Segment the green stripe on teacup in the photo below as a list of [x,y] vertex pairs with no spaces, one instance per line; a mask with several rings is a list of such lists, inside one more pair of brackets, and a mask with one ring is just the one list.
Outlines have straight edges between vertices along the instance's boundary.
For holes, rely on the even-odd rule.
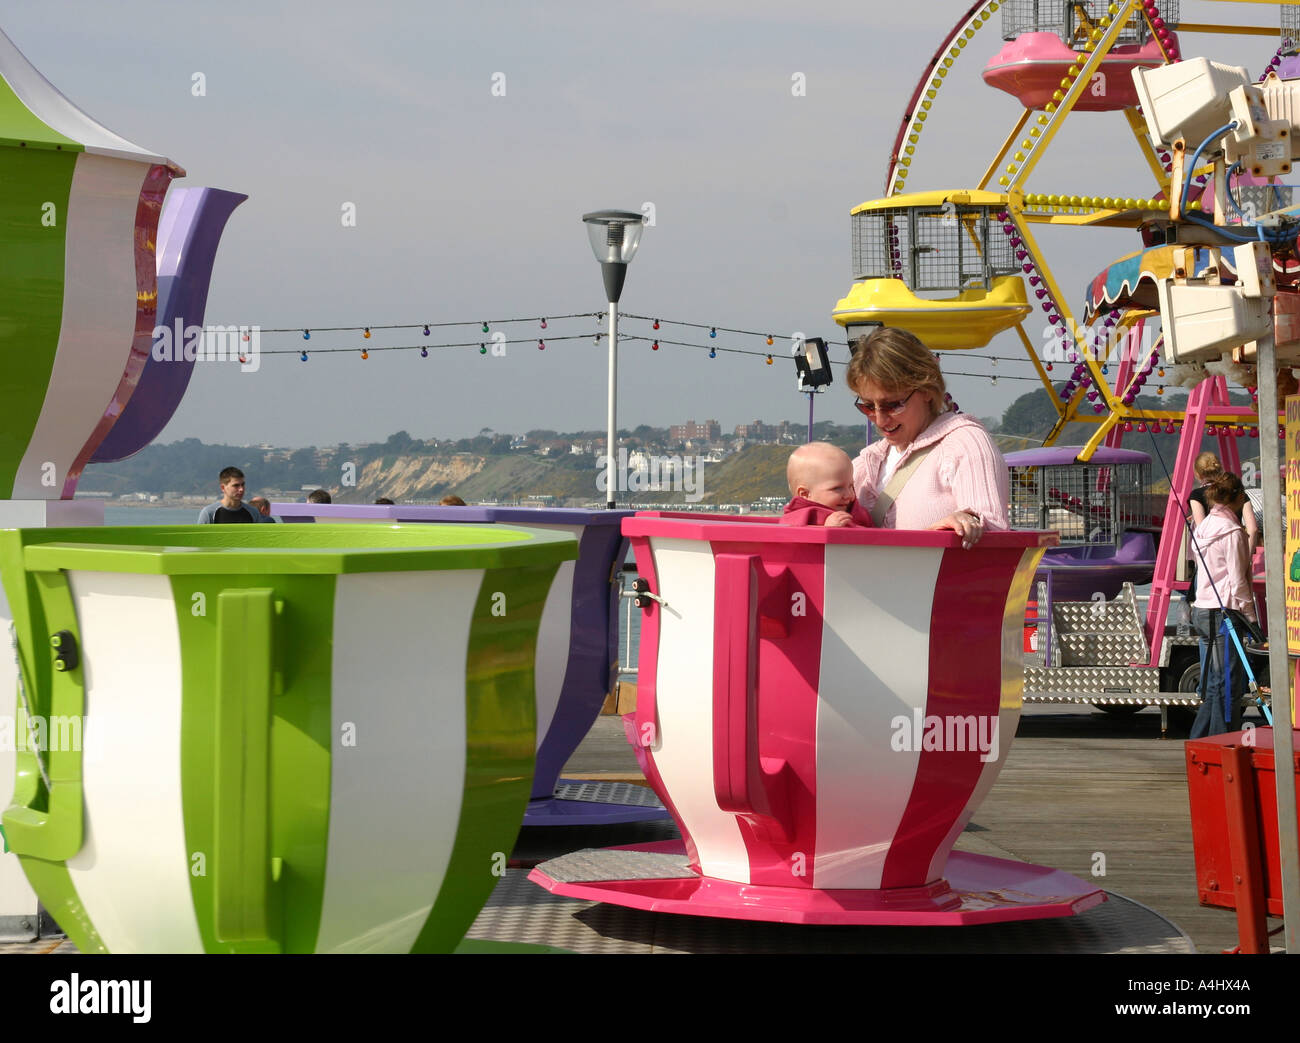
[[534,665],[537,634],[544,602],[559,566],[557,561],[548,565],[486,571],[472,618],[466,668],[466,705],[467,739],[464,793],[454,847],[438,897],[411,951],[418,952],[450,952],[456,947],[501,877],[530,796],[534,763],[536,718]]
[[[172,576],[181,647],[183,687],[181,756],[185,832],[194,905],[206,952],[312,952],[318,932],[324,885],[329,818],[331,661],[335,576]],[[241,775],[239,753],[269,757],[271,774],[261,781]],[[238,595],[252,595],[272,591],[269,623],[258,605],[231,608]],[[222,786],[225,816],[236,815],[237,821],[218,821],[217,786]],[[312,650],[312,656],[282,659],[284,649]],[[250,864],[264,838],[262,869]],[[265,937],[252,928],[258,921],[267,924]],[[268,632],[262,642],[257,633],[263,626]],[[252,777],[254,765],[243,766]]]
[[0,438],[0,498],[12,497],[17,471],[30,442],[43,407],[59,342],[64,307],[65,245],[68,212],[76,154],[0,146],[0,239],[0,328],[7,346],[4,381],[0,381],[0,416],[4,417],[3,434]]
[[28,108],[5,79],[0,75],[0,145],[40,151],[49,150],[75,154],[84,151],[84,145],[55,130]]

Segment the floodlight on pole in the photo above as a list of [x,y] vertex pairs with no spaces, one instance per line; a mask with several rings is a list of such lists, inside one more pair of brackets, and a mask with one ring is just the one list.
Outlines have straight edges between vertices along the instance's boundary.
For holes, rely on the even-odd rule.
[[606,470],[607,488],[607,509],[614,509],[616,505],[616,477],[618,473],[615,467],[617,371],[617,306],[621,296],[628,265],[636,254],[644,225],[641,212],[618,210],[603,210],[583,214],[593,252],[601,267],[608,307],[609,367]]
[[834,382],[825,341],[821,338],[805,338],[799,335],[792,349],[797,373],[796,385],[799,391],[809,394],[808,442],[813,441],[814,414],[814,395]]

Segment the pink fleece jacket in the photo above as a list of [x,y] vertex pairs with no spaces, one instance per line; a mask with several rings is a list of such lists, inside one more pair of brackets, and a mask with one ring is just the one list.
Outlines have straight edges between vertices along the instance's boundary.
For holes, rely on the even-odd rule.
[[[979,512],[986,530],[1008,530],[1009,477],[1006,462],[982,424],[967,415],[949,412],[937,416],[907,449],[898,466],[905,466],[912,452],[930,445],[936,446],[915,471],[882,521],[883,528],[926,529],[958,510],[967,509]],[[880,480],[890,446],[883,439],[864,448],[854,462],[854,486],[859,503],[870,513],[885,485]]]
[[1247,535],[1234,511],[1225,505],[1215,505],[1192,534],[1204,561],[1204,568],[1198,562],[1195,607],[1218,610],[1221,597],[1223,607],[1240,611],[1251,621],[1257,619],[1247,554]]
[[[824,525],[826,521],[836,510],[803,497],[795,496],[786,505],[780,523],[789,525],[810,526]],[[850,527],[872,527],[871,518],[855,500],[848,512],[851,518]]]

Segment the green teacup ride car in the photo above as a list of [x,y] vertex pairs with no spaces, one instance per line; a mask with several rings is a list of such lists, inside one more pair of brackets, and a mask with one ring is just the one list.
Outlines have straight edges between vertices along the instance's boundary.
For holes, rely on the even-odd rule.
[[21,676],[15,703],[20,744],[11,805],[0,816],[5,839],[41,900],[82,952],[436,952],[454,949],[501,875],[529,797],[534,751],[534,651],[542,607],[560,562],[576,557],[577,542],[566,534],[511,526],[350,525],[332,526],[197,526],[0,530],[0,574],[11,609]]

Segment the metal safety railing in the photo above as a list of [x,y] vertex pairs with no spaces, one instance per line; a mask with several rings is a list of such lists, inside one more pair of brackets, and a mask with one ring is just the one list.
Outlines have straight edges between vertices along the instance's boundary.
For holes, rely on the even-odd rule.
[[637,635],[639,647],[639,627],[640,615],[634,603],[637,593],[631,586],[638,576],[635,564],[625,561],[616,575],[620,597],[618,673],[620,677],[636,678],[638,672],[633,647],[633,634]]

